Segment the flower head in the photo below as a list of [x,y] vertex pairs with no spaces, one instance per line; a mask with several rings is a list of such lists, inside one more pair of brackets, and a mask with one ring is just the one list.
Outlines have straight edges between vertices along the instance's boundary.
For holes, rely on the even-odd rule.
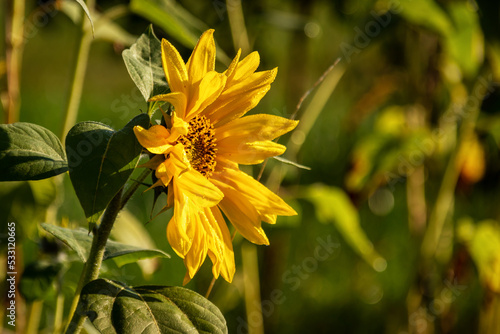
[[162,64],[171,92],[153,97],[151,101],[167,101],[174,107],[171,115],[164,114],[166,126],[155,125],[148,129],[137,126],[133,129],[140,144],[155,156],[143,166],[154,169],[157,180],[153,187],[168,187],[168,207],[174,206],[174,213],[167,227],[167,237],[173,249],[184,261],[187,271],[184,283],[188,282],[196,273],[208,255],[213,263],[212,272],[215,277],[221,275],[231,283],[235,271],[234,256],[230,234],[222,213],[242,236],[256,244],[270,244],[261,226],[261,222],[275,223],[277,215],[296,215],[295,211],[278,196],[250,176],[239,169],[239,164],[259,164],[267,158],[284,153],[286,147],[271,141],[295,128],[298,122],[276,116],[261,114],[242,117],[251,109],[256,106],[269,89],[276,76],[277,69],[255,72],[259,64],[259,55],[255,51],[240,61],[240,50],[224,73],[215,72],[215,44],[212,29],[202,35],[186,64],[176,49],[166,40],[162,40]]

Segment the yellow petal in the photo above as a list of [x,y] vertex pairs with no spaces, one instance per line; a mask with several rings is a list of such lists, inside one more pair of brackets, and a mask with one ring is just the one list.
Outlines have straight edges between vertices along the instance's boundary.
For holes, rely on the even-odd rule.
[[221,264],[220,273],[225,280],[231,283],[234,276],[235,270],[235,264],[234,253],[232,243],[232,239],[224,219],[218,207],[214,207],[209,210],[211,210],[215,221],[218,225],[223,237],[224,257]]
[[186,92],[185,88],[188,83],[188,76],[186,67],[184,62],[182,58],[177,50],[171,43],[164,39],[163,39],[161,44],[162,52],[162,63],[166,78],[172,92]]
[[220,189],[224,192],[224,198],[219,202],[219,207],[228,218],[239,233],[248,240],[256,244],[264,244],[268,246],[269,242],[261,226],[260,216],[252,204],[248,200],[233,188],[224,183],[214,179],[210,180]]
[[225,138],[232,141],[247,142],[268,140],[272,140],[294,129],[297,125],[298,121],[291,120],[277,116],[265,114],[257,114],[236,119],[219,127],[214,128],[217,140],[220,141]]
[[215,278],[218,278],[223,259],[224,259],[224,247],[222,235],[218,225],[214,218],[210,208],[203,208],[203,214],[200,214],[200,220],[202,224],[206,234],[206,242],[208,246],[208,254],[212,262],[212,272]]
[[189,276],[189,272],[187,271],[184,277],[183,282],[183,286],[184,286],[189,283],[192,278]]
[[185,135],[188,133],[189,129],[189,123],[185,122],[182,118],[178,117],[176,112],[174,112],[173,111],[171,121],[172,119],[172,134],[175,138],[177,140],[180,135]]
[[155,125],[146,130],[140,126],[134,126],[133,130],[140,144],[144,147],[150,152],[154,154],[162,154],[172,147],[172,143],[169,141],[170,133],[168,129],[163,126],[159,125]]
[[202,111],[209,105],[213,103],[220,95],[225,85],[227,78],[226,76],[222,74],[215,71],[212,71],[207,73],[201,81],[199,86],[193,86],[192,89],[186,115],[184,119],[188,121]]
[[247,91],[254,90],[258,90],[267,86],[271,84],[275,80],[277,73],[277,67],[271,70],[253,73],[246,78],[240,81],[236,82],[231,82],[226,88],[224,92],[224,96],[232,96],[243,93]]
[[230,283],[234,275],[235,268],[234,263],[234,254],[232,246],[232,241],[225,221],[220,211],[217,207],[212,208],[204,208],[204,216],[200,215],[200,216],[205,218],[202,222],[205,228],[209,250],[208,254],[213,262],[212,272],[215,278],[217,278],[221,272],[224,278]]
[[238,64],[239,59],[241,55],[241,49],[238,49],[236,56],[234,58],[228,68],[223,74],[227,76],[228,78],[228,82],[234,78],[235,72],[235,70]]
[[182,144],[178,144],[170,150],[168,157],[163,164],[165,165],[168,175],[172,177],[178,178],[178,176],[190,170],[190,166],[185,154]]
[[170,103],[174,108],[176,112],[179,117],[184,117],[186,111],[187,101],[186,94],[182,92],[175,92],[170,93],[166,94],[163,94],[157,95],[149,99],[150,103],[152,101],[164,101]]
[[167,226],[167,238],[172,248],[181,258],[185,258],[186,255],[191,247],[194,235],[193,223],[192,221],[196,212],[195,207],[188,201],[186,196],[179,192],[174,181],[174,214],[169,222]]
[[192,53],[192,54],[187,63],[187,68],[189,79],[191,84],[195,84],[202,80],[205,75],[209,72],[215,70],[216,49],[213,34],[215,30],[211,29],[204,32],[200,38]]
[[208,116],[213,124],[221,125],[242,116],[255,107],[270,89],[270,85],[275,78],[277,69],[269,71],[255,73],[256,79],[252,77],[245,82],[241,82],[236,85],[232,86],[231,83],[226,83],[225,89],[221,94],[219,98],[213,103],[203,110],[203,114]]
[[190,248],[184,259],[184,263],[188,271],[189,276],[193,278],[196,273],[199,269],[203,263],[206,257],[208,248],[206,240],[206,234],[204,229],[201,225],[200,218],[200,213],[193,215],[192,221],[194,233],[191,247]]
[[263,217],[266,222],[275,222],[275,219],[274,215],[292,216],[297,214],[294,209],[284,202],[281,198],[259,182],[247,174],[239,170],[227,168],[222,171],[223,172],[214,173],[212,177],[234,189],[248,200]]
[[[277,219],[277,215],[273,214],[261,214],[261,217],[262,221],[266,222],[270,224],[275,224]],[[296,215],[296,214],[297,213],[293,214]]]
[[212,207],[218,204],[224,195],[217,187],[212,184],[209,180],[196,170],[192,169],[186,171],[176,178],[175,181],[178,186],[180,191],[192,201],[196,205],[200,207]]
[[155,155],[148,161],[147,162],[137,166],[139,168],[148,168],[154,170],[165,160],[165,156],[162,154],[157,154],[159,155]]
[[172,174],[171,173],[168,169],[168,164],[164,161],[158,165],[155,172],[155,176],[162,182],[164,186],[167,186],[170,182],[172,178]]
[[240,164],[257,164],[262,162],[267,158],[280,155],[284,153],[286,149],[286,147],[271,141],[257,141],[248,143],[242,142],[233,142],[229,138],[217,143],[218,152],[217,153],[218,157],[225,158]]
[[191,241],[181,227],[182,221],[177,221],[176,219],[172,218],[169,222],[167,226],[167,237],[168,241],[172,248],[179,257],[184,258],[188,251],[191,246]]
[[238,63],[234,72],[234,77],[233,75],[232,80],[238,81],[249,76],[250,75],[255,72],[259,65],[260,61],[260,57],[258,52],[254,51],[248,55],[242,60]]

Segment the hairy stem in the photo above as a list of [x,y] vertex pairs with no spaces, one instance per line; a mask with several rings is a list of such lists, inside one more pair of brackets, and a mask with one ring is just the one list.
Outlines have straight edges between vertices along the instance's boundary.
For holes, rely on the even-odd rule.
[[101,223],[98,227],[94,227],[93,234],[94,235],[89,255],[84,267],[80,280],[75,293],[75,298],[73,302],[71,311],[73,314],[71,321],[68,326],[66,333],[79,333],[86,317],[78,308],[79,296],[84,286],[90,282],[98,278],[104,254],[106,244],[112,228],[118,214],[122,206],[121,195],[122,191],[120,190],[111,201],[106,210],[103,216]]

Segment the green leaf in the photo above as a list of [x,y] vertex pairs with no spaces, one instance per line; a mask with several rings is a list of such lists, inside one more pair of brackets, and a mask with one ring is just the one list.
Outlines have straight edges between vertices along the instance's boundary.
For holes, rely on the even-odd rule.
[[453,26],[447,14],[434,0],[420,0],[418,1],[401,1],[401,15],[408,21],[412,23],[435,31],[439,33],[443,36],[446,36],[453,32]]
[[[155,258],[157,257],[170,258],[170,255],[160,250],[137,247],[108,240],[105,249],[103,260],[113,259],[117,265],[121,267],[126,264],[135,262],[142,259]],[[78,257],[84,262],[87,260],[92,242],[92,237],[85,229],[69,229],[45,223],[41,223],[42,228],[60,240],[77,253]]]
[[156,333],[160,334],[175,333],[228,333],[225,319],[219,309],[205,298],[193,291],[180,287],[154,286],[145,286],[129,287],[122,283],[104,279],[99,279],[89,283],[82,289],[79,310],[88,316],[96,328],[103,334],[120,333]]
[[42,300],[53,290],[52,285],[55,279],[63,267],[62,263],[49,263],[41,261],[37,261],[29,264],[25,267],[19,285],[20,294],[29,302],[33,302],[35,300]]
[[465,218],[458,222],[457,235],[458,239],[465,243],[478,269],[481,280],[489,289],[497,293],[500,293],[500,225],[497,221],[491,220],[485,220],[475,224],[471,219]]
[[[204,31],[209,27],[191,14],[179,4],[175,1],[171,0],[132,0],[130,4],[131,11],[144,17],[152,23],[157,25],[186,47],[192,49],[196,44],[199,38]],[[228,56],[224,53],[222,49],[218,48],[217,53],[218,60],[225,64],[229,64],[230,60]]]
[[92,19],[88,8],[83,0],[75,0],[82,8],[83,9],[85,13],[88,18],[91,25],[92,31],[93,36],[94,34],[94,26],[93,21]]
[[469,10],[470,4],[464,3],[450,3],[449,8],[449,13],[452,18],[454,23],[455,31],[447,37],[445,43],[448,53],[457,63],[466,77],[471,78],[475,78],[484,58],[484,38],[478,16],[478,12]]
[[319,185],[313,185],[304,191],[306,198],[314,204],[316,209],[316,213],[318,220],[325,223],[329,222],[333,223],[345,239],[356,252],[369,264],[377,271],[385,271],[387,264],[386,260],[375,251],[372,244],[367,237],[360,225],[358,212],[345,192],[338,188]]
[[60,142],[56,135],[49,130],[41,126],[30,123],[19,122],[11,124],[0,124],[0,181],[8,181],[37,180],[51,177],[63,173],[68,170],[66,155]]
[[91,225],[96,223],[111,200],[125,184],[137,164],[138,156],[142,149],[134,134],[133,127],[139,125],[145,128],[149,127],[149,117],[144,113],[133,118],[122,130],[116,131],[104,124],[96,122],[84,122],[76,124],[68,133],[66,140],[66,150],[68,154],[69,174],[77,196]]
[[168,93],[169,89],[162,66],[161,57],[161,43],[155,35],[153,31],[152,24],[148,28],[131,47],[122,53],[123,58],[128,71],[132,79],[140,91],[147,102],[152,96]]

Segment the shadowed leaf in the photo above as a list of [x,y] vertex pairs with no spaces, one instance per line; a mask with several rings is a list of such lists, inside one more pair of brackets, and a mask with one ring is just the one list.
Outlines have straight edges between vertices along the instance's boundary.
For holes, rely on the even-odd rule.
[[[142,259],[154,258],[158,257],[171,258],[168,254],[160,250],[152,249],[146,249],[116,242],[108,240],[106,246],[103,260],[113,259],[118,266],[120,267],[126,264],[135,262]],[[78,257],[84,262],[87,260],[92,242],[92,237],[88,232],[83,229],[73,230],[45,223],[40,225],[48,232],[60,240],[77,253]]]
[[60,142],[56,135],[49,130],[41,126],[30,123],[19,122],[12,124],[0,124],[0,181],[38,180],[54,176],[63,173],[68,170],[66,155]]
[[193,291],[180,287],[154,286],[145,286],[129,287],[121,283],[105,279],[98,279],[87,284],[82,290],[79,311],[85,313],[100,332],[105,334],[118,333],[156,333],[160,334],[175,333],[218,333],[222,334],[228,332],[225,319],[219,309],[205,298]]
[[122,53],[123,58],[128,71],[132,79],[140,91],[147,102],[152,96],[168,93],[168,86],[162,66],[161,59],[161,43],[155,35],[151,25],[148,28],[131,47]]
[[66,138],[66,150],[68,155],[69,175],[78,198],[91,225],[96,223],[111,200],[127,181],[137,163],[138,157],[142,149],[133,132],[133,126],[138,125],[147,128],[149,124],[149,117],[144,113],[133,118],[122,130],[116,131],[104,124],[96,122],[83,122],[76,125],[70,130]]

